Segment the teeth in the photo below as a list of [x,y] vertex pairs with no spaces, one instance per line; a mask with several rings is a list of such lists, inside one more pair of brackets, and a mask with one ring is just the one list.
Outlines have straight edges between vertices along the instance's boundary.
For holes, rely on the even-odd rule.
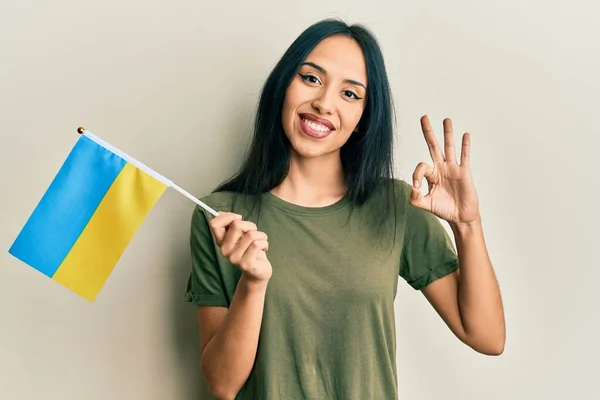
[[316,122],[303,118],[303,122],[312,129],[319,132],[325,132],[330,131],[330,128]]

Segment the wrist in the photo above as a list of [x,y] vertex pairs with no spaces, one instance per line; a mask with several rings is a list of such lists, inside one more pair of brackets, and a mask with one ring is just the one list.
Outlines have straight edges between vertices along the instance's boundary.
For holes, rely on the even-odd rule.
[[467,222],[456,222],[450,223],[451,228],[455,235],[459,235],[464,236],[468,235],[477,234],[482,231],[482,223],[481,218],[479,215],[475,220]]
[[266,291],[268,284],[269,280],[263,280],[254,278],[249,276],[244,273],[243,272],[239,281],[238,286],[241,286],[245,291],[250,292],[257,292]]

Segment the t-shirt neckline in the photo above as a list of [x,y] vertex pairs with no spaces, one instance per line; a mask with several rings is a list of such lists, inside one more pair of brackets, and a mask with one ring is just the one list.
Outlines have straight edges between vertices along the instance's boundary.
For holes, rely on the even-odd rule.
[[346,195],[337,201],[327,206],[311,207],[303,206],[289,202],[267,191],[264,195],[266,200],[272,205],[284,211],[295,214],[304,215],[323,215],[337,211],[345,207],[350,203],[350,199],[348,195]]

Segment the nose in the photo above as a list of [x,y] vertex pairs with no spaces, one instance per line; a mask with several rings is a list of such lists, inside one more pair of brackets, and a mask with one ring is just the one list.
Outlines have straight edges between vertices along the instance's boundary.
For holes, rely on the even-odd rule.
[[313,100],[312,105],[317,112],[322,115],[328,115],[332,114],[333,110],[333,102],[334,100],[332,91],[324,87],[320,92],[318,96]]

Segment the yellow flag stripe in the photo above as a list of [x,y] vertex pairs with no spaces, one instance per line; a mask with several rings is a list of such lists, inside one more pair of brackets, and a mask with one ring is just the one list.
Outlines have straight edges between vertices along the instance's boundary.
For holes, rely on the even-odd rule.
[[120,172],[72,248],[52,278],[89,301],[93,301],[108,278],[125,249],[141,224],[166,189],[166,185],[132,165],[128,163]]

